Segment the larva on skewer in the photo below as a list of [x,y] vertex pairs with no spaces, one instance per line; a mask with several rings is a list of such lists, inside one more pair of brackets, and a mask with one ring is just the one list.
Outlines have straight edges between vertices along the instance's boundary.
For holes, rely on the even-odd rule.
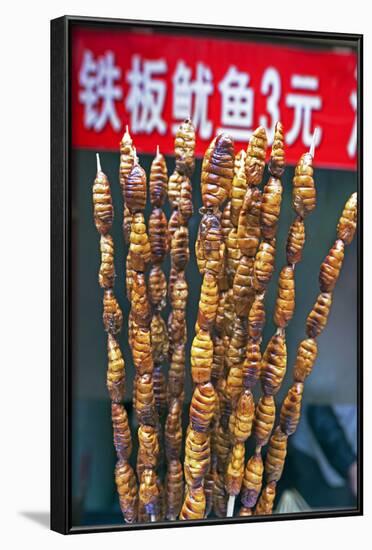
[[231,138],[227,133],[222,133],[215,137],[210,144],[205,154],[202,165],[201,186],[202,201],[205,208],[210,209],[216,209],[222,206],[230,194],[232,181],[234,172],[234,156],[233,143]]

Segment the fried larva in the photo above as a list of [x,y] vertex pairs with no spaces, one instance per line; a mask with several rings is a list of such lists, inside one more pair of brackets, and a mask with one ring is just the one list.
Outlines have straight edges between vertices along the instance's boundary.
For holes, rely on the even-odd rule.
[[287,240],[286,250],[287,256],[287,260],[288,264],[295,264],[301,261],[303,249],[305,241],[305,225],[303,219],[300,217],[296,217],[289,230]]
[[256,503],[262,487],[263,474],[264,468],[262,458],[260,453],[253,455],[247,462],[244,472],[241,499],[243,505],[248,508],[252,508]]
[[253,133],[249,141],[245,163],[246,176],[248,185],[257,185],[261,183],[264,169],[265,167],[265,163],[267,144],[267,136],[264,127],[260,126]]
[[285,266],[280,272],[278,284],[278,293],[275,305],[274,317],[274,321],[277,326],[283,328],[287,326],[293,315],[295,307],[295,288],[294,269],[290,266]]
[[115,337],[109,332],[107,342],[108,365],[107,374],[107,387],[111,400],[116,403],[119,402],[123,399],[125,391],[125,366],[123,357],[118,343]]
[[208,148],[205,154],[202,165],[201,186],[202,199],[204,207],[209,208],[217,208],[221,206],[229,196],[233,177],[234,157],[233,143],[231,138],[227,133],[222,133],[213,139]]
[[299,217],[303,218],[315,208],[316,204],[316,191],[313,177],[312,156],[308,153],[304,153],[301,157],[296,167],[293,182],[292,201],[293,207]]
[[280,427],[278,426],[271,437],[270,440],[266,457],[265,466],[265,477],[267,482],[269,483],[273,481],[277,482],[281,477],[283,471],[287,449],[287,445],[288,435],[282,432]]
[[94,220],[97,230],[101,234],[106,234],[111,230],[114,214],[111,193],[110,184],[106,175],[100,170],[99,170],[94,181],[93,188],[93,196]]
[[337,235],[339,239],[343,240],[345,245],[349,245],[352,241],[355,233],[357,222],[357,193],[353,193],[350,197],[346,203],[338,224],[337,229]]
[[297,351],[296,361],[294,371],[294,380],[297,382],[304,382],[307,377],[311,372],[314,364],[316,360],[318,351],[317,346],[317,342],[313,338],[303,339],[299,345]]
[[319,336],[326,326],[332,302],[332,293],[320,293],[306,321],[306,332],[309,338],[315,338]]
[[334,290],[335,286],[340,274],[344,257],[344,244],[342,240],[338,239],[330,249],[328,254],[322,263],[320,268],[319,279],[320,288],[321,292],[331,292]]

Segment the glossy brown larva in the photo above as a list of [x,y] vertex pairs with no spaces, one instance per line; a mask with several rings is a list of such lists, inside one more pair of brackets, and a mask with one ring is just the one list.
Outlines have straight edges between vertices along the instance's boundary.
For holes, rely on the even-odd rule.
[[172,208],[177,208],[178,206],[180,195],[182,182],[185,177],[176,170],[175,169],[169,178],[168,183],[168,198]]
[[180,226],[181,225],[179,211],[178,213],[178,209],[177,209],[172,212],[172,213],[170,218],[168,222],[168,232],[169,246],[169,250],[171,247],[171,243],[173,236],[175,232]]
[[237,496],[240,492],[242,484],[244,472],[245,458],[245,447],[243,443],[238,442],[234,444],[232,448],[229,460],[226,471],[225,480],[225,485],[227,493],[232,496]]
[[196,334],[193,340],[191,348],[191,370],[194,383],[202,383],[210,381],[213,358],[213,343],[209,331],[200,329]]
[[165,440],[165,449],[167,461],[169,462],[173,460],[179,459],[182,447],[182,402],[178,399],[171,399],[169,406],[169,411],[166,419],[164,432]]
[[112,403],[111,408],[114,444],[118,459],[128,460],[132,451],[132,444],[131,433],[126,410],[123,405],[116,403]]
[[253,425],[253,432],[257,445],[261,446],[265,445],[268,441],[274,425],[275,419],[275,403],[273,395],[262,395],[257,404]]
[[276,486],[275,482],[272,482],[266,485],[261,494],[254,512],[255,515],[270,515],[272,512],[275,497],[276,493]]
[[246,355],[243,364],[242,370],[243,386],[248,389],[252,389],[254,387],[260,376],[261,370],[261,364],[262,360],[260,348],[260,342],[255,340],[249,337],[248,340],[246,350]]
[[326,326],[332,302],[332,293],[320,293],[318,296],[313,308],[307,318],[306,323],[306,331],[307,335],[311,338],[315,338],[319,336]]
[[228,374],[226,392],[229,397],[234,400],[240,395],[243,387],[243,365],[245,358],[245,351],[247,343],[248,334],[247,321],[245,318],[236,317],[233,328],[230,344],[227,350],[226,359],[227,368],[229,369]]
[[350,197],[346,203],[338,224],[337,229],[337,235],[339,239],[343,240],[345,245],[349,245],[352,241],[355,233],[357,222],[357,193],[353,193]]
[[180,226],[174,233],[172,237],[170,251],[172,266],[178,271],[184,270],[189,260],[189,234],[187,226]]
[[133,281],[134,271],[132,267],[130,251],[128,250],[126,261],[125,276],[126,294],[129,301],[131,301],[131,294],[133,285]]
[[210,463],[210,438],[209,434],[202,432],[198,432],[190,428],[186,437],[185,450],[184,473],[187,484],[195,487],[200,485],[209,469]]
[[235,317],[235,309],[233,292],[233,288],[231,288],[227,291],[225,303],[224,320],[224,336],[228,336],[230,338],[232,334]]
[[293,315],[295,307],[295,286],[294,269],[290,266],[285,266],[280,273],[278,283],[278,293],[275,305],[274,317],[274,321],[277,326],[283,328],[287,326]]
[[301,157],[296,167],[293,182],[292,201],[293,207],[299,217],[303,218],[315,208],[316,204],[316,191],[313,176],[312,157],[310,153],[304,153]]
[[204,384],[199,384],[196,386],[191,400],[189,416],[192,429],[198,432],[209,432],[210,424],[214,414],[216,402],[216,393],[212,384],[209,382]]
[[162,417],[165,412],[167,408],[167,387],[166,380],[163,368],[160,364],[155,363],[153,371],[153,384],[155,404],[159,417]]
[[239,247],[243,255],[250,257],[254,257],[258,248],[261,234],[261,191],[257,188],[248,188],[239,216],[237,234]]
[[304,382],[307,377],[311,372],[314,364],[316,360],[318,351],[317,346],[317,342],[313,338],[309,338],[303,340],[299,345],[297,351],[296,361],[294,369],[294,380],[297,382]]
[[260,453],[253,455],[247,462],[244,472],[243,481],[243,485],[241,495],[242,504],[248,508],[252,508],[256,503],[262,487],[262,483],[264,467],[261,455]]
[[233,441],[244,443],[251,434],[254,415],[254,403],[252,393],[246,388],[242,393],[238,400],[235,411],[230,415],[229,424],[229,428]]
[[138,440],[139,444],[138,455],[137,460],[146,468],[156,468],[159,454],[159,442],[157,432],[155,427],[147,425],[141,425],[138,429]]
[[208,271],[204,275],[200,295],[197,321],[200,328],[206,330],[211,329],[215,321],[218,304],[219,293],[216,276]]
[[188,285],[184,271],[178,271],[173,284],[171,288],[170,298],[170,302],[173,310],[173,317],[177,319],[183,318],[184,320],[186,308],[188,295]]
[[166,304],[167,288],[167,282],[166,277],[163,271],[159,265],[152,266],[149,274],[148,285],[148,295],[151,305],[156,309],[160,310],[164,308]]
[[283,471],[287,449],[288,435],[282,432],[280,427],[278,426],[271,437],[270,440],[266,457],[265,466],[265,477],[267,482],[269,483],[273,481],[277,482],[281,477]]
[[223,338],[219,337],[220,336],[215,335],[213,345],[213,359],[211,375],[211,380],[215,387],[218,381],[224,374],[225,358],[225,347]]
[[265,163],[267,144],[267,136],[264,127],[260,126],[253,133],[249,141],[245,163],[246,176],[248,185],[256,185],[261,184]]
[[253,287],[259,292],[266,289],[273,275],[275,264],[276,242],[275,238],[269,241],[263,240],[260,244],[255,259],[253,269]]
[[99,283],[102,288],[112,288],[114,285],[115,276],[114,257],[114,244],[111,235],[107,234],[106,235],[102,234],[100,239],[100,243],[101,261],[99,272],[99,278],[98,276]]
[[265,323],[266,316],[263,298],[263,294],[257,294],[253,303],[250,309],[248,319],[248,332],[250,339],[257,340],[261,338],[262,333]]
[[281,177],[284,171],[285,167],[284,135],[284,131],[282,123],[278,121],[275,126],[273,142],[269,164],[269,171],[272,176],[279,178]]
[[277,231],[281,205],[283,188],[280,179],[271,177],[265,186],[262,195],[261,213],[262,231],[263,236],[267,239],[271,239],[275,237]]
[[193,487],[187,487],[185,496],[179,518],[181,520],[188,520],[203,519],[205,515],[206,500],[203,486],[200,486]]
[[266,395],[275,395],[279,390],[286,371],[287,361],[287,352],[285,339],[285,335],[275,334],[270,340],[267,346],[262,359],[262,366],[261,377],[263,389]]
[[128,130],[127,126],[125,132],[120,143],[120,159],[119,176],[120,184],[123,196],[125,198],[125,184],[128,176],[132,169],[134,163],[135,157],[135,151],[133,146],[133,142]]
[[97,230],[100,234],[107,234],[110,230],[112,225],[114,213],[113,208],[110,186],[107,176],[100,170],[99,170],[94,181],[93,188],[93,198],[94,220]]
[[132,219],[132,214],[129,209],[125,204],[124,206],[123,213],[123,217],[122,228],[123,232],[124,240],[126,244],[129,244],[130,240],[130,236]]
[[252,283],[253,267],[254,259],[246,256],[242,256],[236,270],[233,283],[233,293],[234,297],[235,311],[238,316],[245,317],[248,315],[255,297],[255,291]]
[[338,239],[330,249],[328,254],[322,263],[320,268],[319,279],[320,288],[321,292],[332,292],[334,289],[339,276],[341,270],[344,257],[344,244],[342,240]]
[[226,243],[227,263],[227,271],[228,277],[232,285],[239,264],[242,256],[242,253],[239,245],[237,229],[233,227],[229,232]]
[[224,331],[224,320],[225,318],[224,313],[226,300],[227,292],[226,290],[221,291],[221,288],[220,290],[218,304],[216,315],[215,323],[215,327],[216,333],[220,336],[222,336]]
[[165,482],[166,502],[166,518],[171,521],[173,521],[177,519],[180,513],[183,501],[184,482],[183,477],[183,470],[181,462],[177,459],[169,461],[167,471]]
[[191,119],[187,119],[178,127],[175,138],[174,146],[176,169],[179,173],[191,177],[194,171],[195,163],[195,129]]
[[145,374],[141,376],[137,375],[135,385],[135,393],[134,406],[140,424],[155,426],[157,421],[157,417],[154,397],[153,384],[153,379],[151,374]]
[[153,361],[151,341],[151,334],[149,328],[143,328],[138,326],[134,337],[131,344],[132,352],[133,362],[137,372],[140,375],[148,374],[152,374],[153,370]]
[[120,307],[113,293],[112,289],[105,289],[104,293],[103,302],[103,322],[105,331],[112,334],[116,334],[121,331],[123,320],[123,315]]
[[303,391],[303,383],[296,381],[288,391],[281,408],[280,415],[280,427],[283,433],[289,436],[295,432],[301,415],[301,406]]
[[185,347],[182,342],[181,344],[175,346],[171,358],[170,365],[168,373],[168,400],[174,398],[181,399],[183,395],[185,378]]
[[133,274],[133,284],[131,292],[131,303],[132,307],[131,310],[133,318],[137,325],[144,328],[149,328],[150,326],[152,315],[151,307],[148,299],[146,282],[144,273],[135,271]]
[[143,213],[138,212],[133,215],[131,228],[130,241],[130,251],[132,268],[136,271],[145,271],[151,257],[151,248],[147,233]]
[[126,180],[125,187],[125,203],[132,213],[143,211],[146,205],[147,193],[146,174],[143,168],[139,164],[137,159],[136,159],[130,172]]
[[221,424],[217,426],[216,433],[216,446],[218,462],[218,466],[219,470],[224,472],[228,461],[231,448],[231,441],[229,433]]
[[178,206],[179,216],[183,224],[187,224],[193,214],[192,189],[190,180],[186,177],[181,181],[181,186]]
[[167,219],[162,209],[158,208],[154,208],[149,217],[149,239],[151,250],[151,260],[153,264],[158,264],[162,263],[168,251],[168,224]]
[[150,196],[150,202],[153,207],[160,207],[164,205],[166,199],[167,193],[168,179],[167,168],[164,157],[157,149],[157,153],[151,165],[150,174],[149,186]]
[[221,218],[221,225],[224,242],[226,243],[228,235],[230,231],[233,227],[233,225],[231,221],[231,200],[227,201],[222,211]]
[[302,257],[303,248],[305,243],[305,225],[303,219],[299,217],[296,217],[289,230],[288,235],[286,249],[287,260],[288,264],[295,264],[301,261]]
[[245,171],[245,164],[246,154],[244,150],[241,150],[235,158],[234,171],[234,177],[232,182],[231,201],[231,223],[237,228],[239,217],[240,211],[242,207],[247,188],[247,181]]
[[186,310],[176,310],[171,312],[168,318],[168,324],[167,324],[169,339],[169,352],[170,356],[172,355],[176,346],[186,344],[187,337]]
[[205,154],[202,165],[201,186],[202,199],[204,207],[209,208],[216,208],[221,206],[229,196],[233,177],[234,157],[233,143],[231,138],[227,133],[222,133],[213,139],[208,148]]
[[125,391],[125,366],[123,357],[118,343],[115,337],[109,333],[108,336],[107,343],[108,365],[106,383],[107,381],[107,387],[111,400],[116,403],[119,402],[123,399]]
[[219,275],[224,265],[224,258],[225,246],[222,231],[220,216],[209,212],[203,214],[199,227],[196,252],[204,263],[204,270],[200,272],[209,271],[218,275]]
[[160,499],[160,493],[158,481],[157,476],[154,470],[150,468],[146,468],[142,473],[140,480],[139,491],[139,500],[144,506],[148,514],[154,515],[159,513]]
[[124,518],[127,523],[133,523],[137,520],[138,500],[138,492],[136,478],[134,471],[128,462],[121,460],[119,460],[116,465],[115,472],[115,478],[121,510],[123,514]]

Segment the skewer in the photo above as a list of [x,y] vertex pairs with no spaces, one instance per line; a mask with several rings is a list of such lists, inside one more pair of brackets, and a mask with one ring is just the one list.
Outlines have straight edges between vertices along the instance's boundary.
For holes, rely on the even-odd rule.
[[97,167],[97,173],[102,171],[100,160],[99,153],[96,153]]
[[228,500],[227,507],[227,512],[226,517],[233,517],[234,513],[235,497],[236,496],[230,495]]
[[151,522],[156,522],[156,516],[155,514],[151,514],[150,518],[151,520]]
[[312,157],[313,159],[315,155],[315,150],[319,129],[317,126],[314,130],[314,131],[310,148],[309,152]]

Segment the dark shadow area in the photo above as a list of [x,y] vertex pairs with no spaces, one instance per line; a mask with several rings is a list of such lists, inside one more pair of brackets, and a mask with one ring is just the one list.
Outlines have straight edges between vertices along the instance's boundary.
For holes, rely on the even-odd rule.
[[48,529],[50,528],[50,512],[35,512],[21,511],[20,515],[27,518],[36,523]]

